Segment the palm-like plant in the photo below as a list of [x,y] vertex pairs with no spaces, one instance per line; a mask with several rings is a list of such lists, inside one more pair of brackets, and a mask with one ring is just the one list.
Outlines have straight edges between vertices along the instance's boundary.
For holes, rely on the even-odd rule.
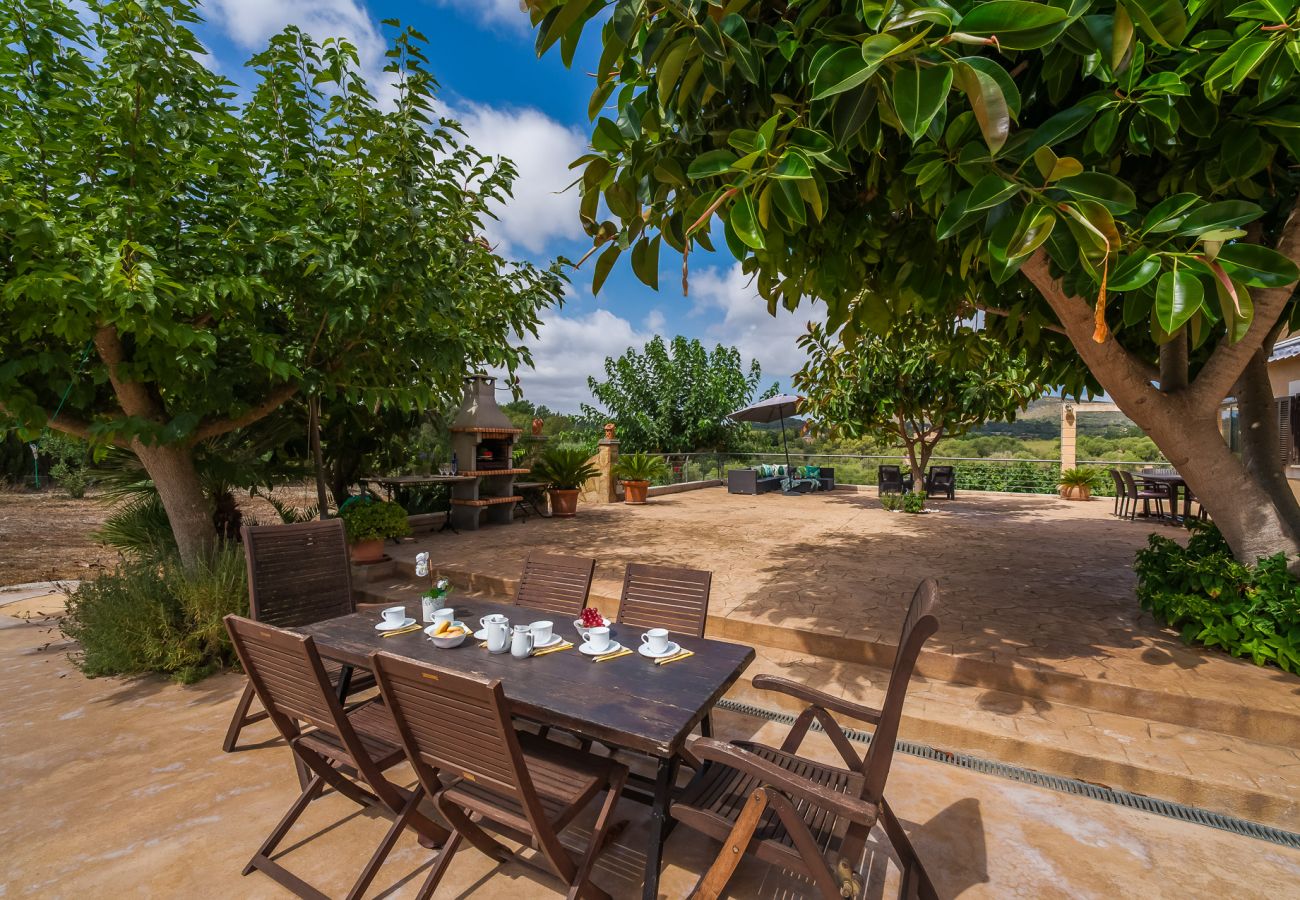
[[647,482],[663,479],[667,477],[669,470],[662,457],[646,453],[632,453],[620,457],[614,467],[614,475],[622,481]]
[[532,466],[532,473],[545,482],[554,490],[579,490],[585,482],[599,474],[599,470],[589,462],[588,454],[582,449],[574,447],[556,447],[545,452]]

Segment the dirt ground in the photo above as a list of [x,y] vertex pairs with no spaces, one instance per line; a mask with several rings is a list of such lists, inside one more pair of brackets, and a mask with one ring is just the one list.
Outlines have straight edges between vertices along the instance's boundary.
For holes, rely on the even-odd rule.
[[[0,485],[0,586],[45,581],[89,579],[115,565],[118,553],[99,543],[93,535],[113,509],[112,504],[92,491],[83,499],[73,499],[58,490],[37,492]],[[240,494],[238,502],[247,524],[278,522],[277,512],[262,498]],[[300,509],[314,500],[304,489],[285,488],[276,491],[277,499]]]
[[92,533],[101,526],[112,507],[91,495],[81,499],[72,499],[62,492],[33,492],[16,489],[0,489],[0,586],[40,581],[90,578],[114,564],[117,553],[99,544]]

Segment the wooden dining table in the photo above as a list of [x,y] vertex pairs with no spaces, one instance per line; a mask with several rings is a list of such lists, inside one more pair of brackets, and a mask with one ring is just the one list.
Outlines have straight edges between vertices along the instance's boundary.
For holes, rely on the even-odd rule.
[[1154,470],[1141,470],[1134,473],[1135,477],[1143,481],[1160,484],[1169,492],[1171,517],[1174,517],[1180,491],[1182,495],[1182,516],[1185,520],[1191,517],[1191,493],[1188,489],[1184,478],[1176,472],[1170,472]]
[[[572,620],[562,621],[555,614],[482,599],[452,597],[457,619],[478,630],[480,618],[497,612],[508,617],[512,625],[552,620],[555,632],[576,645],[571,649],[518,660],[508,653],[492,655],[471,637],[454,649],[437,649],[422,631],[385,637],[376,628],[378,613],[362,611],[297,628],[296,632],[312,636],[321,655],[349,666],[368,668],[371,653],[383,651],[490,678],[499,678],[514,715],[655,760],[656,774],[651,794],[651,832],[646,854],[643,898],[657,897],[663,845],[671,829],[669,810],[682,752],[689,736],[755,658],[754,649],[740,644],[673,634],[672,639],[695,655],[660,667],[638,653],[599,663],[578,651],[579,639]],[[634,649],[640,645],[641,629],[613,624],[611,638]]]

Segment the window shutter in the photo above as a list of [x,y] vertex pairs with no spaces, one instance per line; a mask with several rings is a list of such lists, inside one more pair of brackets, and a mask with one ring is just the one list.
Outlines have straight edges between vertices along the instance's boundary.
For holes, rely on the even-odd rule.
[[1300,410],[1300,403],[1293,397],[1284,397],[1275,399],[1279,444],[1280,463],[1284,466],[1297,464],[1296,448],[1293,439],[1293,434],[1297,429],[1295,419],[1297,414]]
[[1284,465],[1300,465],[1300,447],[1294,437],[1300,432],[1300,395],[1294,395],[1287,399],[1287,412],[1285,430],[1285,442],[1283,446],[1286,452],[1283,459]]

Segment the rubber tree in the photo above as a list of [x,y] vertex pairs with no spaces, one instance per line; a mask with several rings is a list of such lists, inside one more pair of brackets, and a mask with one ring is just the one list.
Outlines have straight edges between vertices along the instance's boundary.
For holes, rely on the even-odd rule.
[[934,449],[944,438],[958,438],[989,421],[1012,421],[1024,406],[1041,396],[1047,388],[1043,364],[1029,362],[1026,352],[1013,353],[1000,341],[964,322],[937,323],[925,317],[913,316],[895,323],[889,336],[867,335],[850,351],[822,326],[813,323],[798,343],[807,352],[807,361],[794,378],[795,388],[805,397],[801,410],[813,416],[819,425],[855,438],[871,437],[904,447],[915,484],[920,485]]
[[[1058,386],[1072,393],[1106,391],[1181,471],[1241,559],[1300,551],[1300,508],[1285,485],[1268,421],[1273,409],[1264,365],[1278,332],[1294,325],[1300,240],[1300,13],[1291,0],[951,0],[789,0],[530,0],[539,54],[556,45],[570,59],[584,31],[598,31],[602,47],[591,104],[591,152],[580,159],[583,220],[597,247],[595,283],[626,253],[641,276],[664,244],[684,254],[719,240],[743,263],[771,308],[822,301],[830,328],[850,351],[865,333],[888,333],[900,310],[922,310],[941,322],[983,308],[989,334],[1052,364]],[[1249,426],[1242,455],[1232,453],[1218,431],[1221,404],[1235,395]]]
[[38,0],[0,0],[0,227],[0,417],[33,435],[48,427],[134,452],[153,479],[187,566],[216,543],[211,512],[194,465],[195,445],[260,421],[299,393],[370,407],[440,408],[458,392],[465,369],[481,364],[512,370],[529,358],[518,337],[536,329],[538,309],[559,300],[559,276],[498,257],[477,237],[488,203],[507,195],[515,170],[458,144],[456,125],[433,114],[434,80],[424,68],[418,33],[397,27],[388,66],[397,100],[381,109],[360,78],[355,50],[338,40],[319,45],[291,27],[250,62],[254,81],[247,103],[235,105],[235,85],[206,67],[191,28],[197,4]]

